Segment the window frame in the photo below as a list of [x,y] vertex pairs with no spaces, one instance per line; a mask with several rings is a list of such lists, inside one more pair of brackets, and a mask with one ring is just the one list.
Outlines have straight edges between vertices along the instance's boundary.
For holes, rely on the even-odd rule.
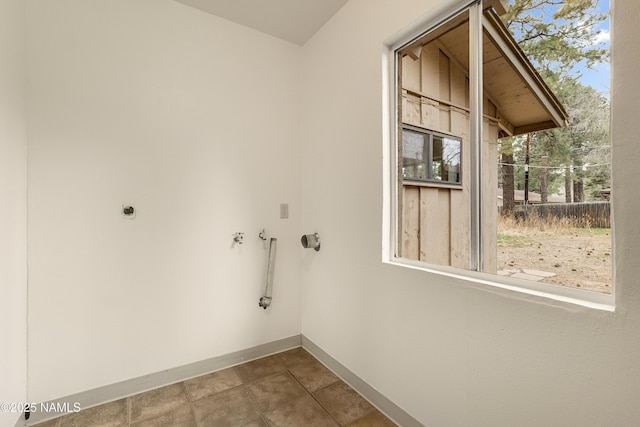
[[[402,124],[402,132],[407,131],[423,135],[423,144],[424,162],[427,173],[427,178],[415,178],[403,176],[403,181],[411,182],[413,184],[424,184],[428,185],[432,184],[451,186],[455,188],[462,187],[462,138],[458,136],[448,134],[408,124]],[[458,144],[458,158],[460,171],[458,173],[458,181],[452,181],[433,178],[434,173],[433,169],[434,149],[434,137],[438,137],[442,139],[455,140]],[[424,149],[428,143],[428,150]],[[403,154],[403,168],[405,158]]]
[[[481,180],[481,146],[483,126],[482,94],[482,41],[484,28],[482,16],[483,9],[481,0],[453,0],[449,2],[442,2],[410,25],[386,40],[383,45],[382,59],[383,83],[383,182],[382,262],[398,267],[421,271],[427,274],[426,278],[447,277],[462,285],[468,285],[482,289],[491,288],[509,294],[525,294],[535,301],[551,300],[611,312],[615,311],[615,285],[610,294],[599,293],[551,284],[500,276],[479,271],[482,261],[481,241],[482,207]],[[469,36],[470,50],[469,82],[470,92],[470,165],[471,201],[470,216],[472,233],[470,237],[471,251],[471,270],[464,269],[412,260],[398,256],[400,241],[398,222],[402,180],[400,171],[403,161],[399,143],[403,126],[398,107],[402,104],[398,59],[398,51],[427,34],[434,31],[456,17],[468,11],[469,15],[470,32]],[[424,184],[444,185],[445,181],[429,181]]]

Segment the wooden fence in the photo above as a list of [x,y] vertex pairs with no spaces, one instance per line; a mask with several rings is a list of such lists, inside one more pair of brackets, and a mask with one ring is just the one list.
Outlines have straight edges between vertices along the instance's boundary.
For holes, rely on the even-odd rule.
[[610,202],[581,202],[583,203],[539,204],[522,205],[514,207],[514,214],[516,218],[529,218],[532,214],[542,218],[572,219],[578,227],[611,228],[611,217]]

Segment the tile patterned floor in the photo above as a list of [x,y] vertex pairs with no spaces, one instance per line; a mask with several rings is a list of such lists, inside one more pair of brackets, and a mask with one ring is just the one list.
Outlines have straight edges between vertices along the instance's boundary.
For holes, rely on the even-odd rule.
[[319,426],[379,427],[396,426],[392,422],[301,347],[234,367],[88,409],[35,425],[39,427],[238,427],[304,427]]

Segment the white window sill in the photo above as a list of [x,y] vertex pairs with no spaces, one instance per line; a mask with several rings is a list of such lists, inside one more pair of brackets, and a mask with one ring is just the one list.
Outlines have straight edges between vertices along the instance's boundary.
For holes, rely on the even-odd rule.
[[615,299],[614,294],[607,294],[572,288],[552,284],[529,281],[510,277],[506,277],[480,272],[463,270],[451,267],[428,264],[420,261],[394,257],[390,260],[384,262],[388,264],[423,271],[430,274],[456,279],[470,285],[485,288],[483,289],[503,290],[559,302],[563,304],[568,304],[580,306],[592,309],[610,312],[615,312]]

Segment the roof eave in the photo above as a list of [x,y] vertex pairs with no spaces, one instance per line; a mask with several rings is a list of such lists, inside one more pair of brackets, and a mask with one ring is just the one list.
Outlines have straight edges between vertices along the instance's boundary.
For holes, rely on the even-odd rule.
[[509,5],[509,1],[507,0],[484,0],[483,5],[483,9],[492,8],[497,12],[497,14],[501,16],[501,15],[505,14],[508,9]]
[[526,131],[519,134],[566,126],[568,117],[566,111],[559,101],[540,76],[494,10],[488,8],[483,15],[483,26],[485,31],[505,58],[522,78],[525,83],[547,112],[549,113],[551,121],[547,121],[536,124],[526,125],[517,130],[523,131],[526,127]]

